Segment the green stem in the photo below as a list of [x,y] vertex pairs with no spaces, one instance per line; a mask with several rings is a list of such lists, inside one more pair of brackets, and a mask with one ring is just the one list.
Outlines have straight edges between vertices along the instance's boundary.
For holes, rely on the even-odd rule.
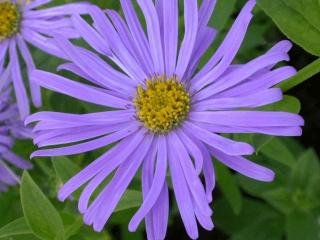
[[310,78],[320,72],[320,58],[319,58],[305,67],[301,70],[294,76],[282,82],[276,86],[280,88],[285,92],[302,83]]

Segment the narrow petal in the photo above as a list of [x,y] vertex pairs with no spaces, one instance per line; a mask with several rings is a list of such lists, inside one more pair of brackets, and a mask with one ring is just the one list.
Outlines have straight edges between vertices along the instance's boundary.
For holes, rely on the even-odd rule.
[[195,46],[198,30],[198,7],[197,0],[185,0],[184,3],[184,13],[185,33],[184,38],[182,42],[180,50],[177,64],[176,71],[175,73],[181,78],[183,78],[188,66]]
[[[151,187],[154,175],[154,170],[157,152],[157,146],[158,138],[156,138],[144,160],[142,169],[141,178],[142,189],[143,199],[147,197]],[[153,211],[151,211],[146,215],[145,219],[145,223],[147,235],[148,239],[155,239],[155,231],[153,221],[154,220],[153,215]]]
[[9,49],[10,55],[10,65],[11,75],[13,80],[13,84],[18,105],[19,110],[21,117],[21,119],[25,119],[30,113],[29,102],[27,94],[22,78],[20,65],[16,49],[16,45],[14,41],[12,41],[11,40]]
[[146,135],[144,139],[136,150],[126,162],[121,164],[110,183],[107,186],[99,195],[97,198],[89,208],[84,217],[87,224],[88,222],[86,220],[87,216],[90,216],[90,214],[95,212],[96,217],[92,223],[95,230],[99,232],[101,231],[108,220],[112,213],[132,179],[136,173],[148,151],[152,143],[153,137],[152,135]]
[[211,231],[214,227],[213,222],[211,218],[211,216],[206,216],[202,214],[197,205],[194,204],[195,214],[198,221],[203,228],[209,231]]
[[91,4],[85,3],[71,3],[69,4],[65,4],[61,6],[53,7],[45,9],[28,11],[24,13],[24,18],[36,19],[41,18],[50,18],[60,16],[75,14],[84,14],[88,13],[88,9],[90,5]]
[[[184,174],[179,162],[177,159],[176,154],[174,154],[174,150],[170,147],[168,148],[169,158],[169,162],[173,188],[176,200],[182,220],[186,230],[190,238],[194,239],[198,239],[198,230],[194,212],[193,205],[189,189],[188,188]],[[171,147],[173,143],[173,139],[169,139],[167,144]]]
[[36,70],[32,72],[30,77],[32,82],[34,81],[41,86],[56,92],[62,93],[81,100],[105,106],[123,109],[127,108],[127,106],[130,106],[131,102],[110,95],[106,93],[101,90],[100,91],[88,85],[69,80],[63,77],[43,71]]
[[30,10],[46,4],[51,2],[53,0],[35,0],[33,1],[28,3],[25,7],[26,10]]
[[125,0],[120,0],[120,1],[124,15],[126,19],[126,21],[132,35],[134,41],[138,49],[148,65],[149,65],[152,70],[152,73],[155,73],[155,71],[152,58],[151,56],[150,47],[148,43],[148,40],[140,23],[137,15],[131,1]]
[[91,139],[112,133],[113,132],[119,131],[127,126],[131,122],[127,122],[123,124],[118,124],[106,126],[87,126],[84,132],[83,127],[79,127],[57,130],[52,131],[52,135],[45,138],[41,135],[42,138],[40,139],[36,137],[34,139],[34,143],[39,147],[58,145],[71,143],[78,142]]
[[149,56],[149,60],[146,52],[141,51],[141,49],[139,49],[139,45],[137,46],[136,42],[131,34],[129,29],[125,22],[121,17],[117,11],[111,10],[106,10],[107,13],[113,23],[114,26],[123,42],[126,43],[127,47],[130,52],[136,59],[136,60],[141,66],[147,74],[148,76],[152,76],[154,73],[153,65],[152,63],[151,56]]
[[240,142],[236,142],[232,140],[228,139],[216,134],[212,133],[207,130],[196,125],[188,121],[186,121],[183,127],[183,130],[187,132],[189,135],[193,135],[195,137],[199,140],[211,146],[216,148],[225,153],[231,155],[251,155],[254,151],[253,147],[246,143]]
[[281,89],[270,89],[264,90],[254,93],[250,95],[244,95],[240,97],[220,98],[214,98],[205,100],[195,104],[193,106],[194,111],[209,111],[226,110],[244,108],[255,108],[270,104],[275,102],[282,101],[283,95]]
[[124,71],[133,79],[138,83],[143,80],[147,77],[145,73],[132,55],[131,55],[126,46],[122,41],[119,35],[114,27],[103,11],[97,7],[93,6],[90,9],[90,14],[94,22],[94,26],[102,36],[107,42],[113,52],[115,57],[110,58],[117,63],[120,68]]
[[167,166],[167,148],[165,140],[163,136],[158,138],[160,139],[159,140],[157,144],[158,146],[157,162],[156,165],[155,173],[152,184],[149,191],[147,196],[144,200],[143,203],[139,209],[135,214],[131,220],[129,224],[129,230],[131,231],[135,231],[140,223],[147,214],[153,207],[157,200],[162,190],[162,188],[165,182]]
[[[25,125],[29,124],[33,122],[42,121],[50,121],[63,123],[72,124],[72,126],[83,126],[83,124],[89,125],[92,124],[92,125],[101,123],[106,125],[107,123],[112,124],[116,122],[118,123],[124,120],[125,121],[132,120],[135,112],[134,110],[118,110],[116,111],[112,111],[100,112],[84,114],[72,114],[56,112],[44,112],[46,111],[36,113],[30,116],[25,120]],[[66,128],[63,125],[62,128]]]
[[237,126],[230,126],[202,123],[198,122],[197,125],[211,132],[220,133],[257,133],[269,135],[274,136],[300,136],[302,135],[302,131],[301,127],[283,127],[285,126],[277,127],[253,127],[245,126],[241,127]]
[[211,17],[217,1],[215,0],[203,0],[199,11],[199,26],[202,27],[206,27],[208,24]]
[[192,80],[193,85],[192,87],[192,91],[197,91],[201,89],[209,83],[212,82],[224,73],[224,72],[230,65],[238,51],[244,38],[247,29],[252,18],[251,12],[255,5],[255,0],[249,0],[240,13],[227,35],[225,39],[216,52],[203,68]]
[[173,0],[169,1],[163,0],[163,15],[162,13],[163,21],[163,42],[164,54],[166,74],[169,77],[173,75],[176,68],[178,41],[179,28],[178,23],[179,14],[178,11],[178,0]]
[[[126,147],[128,148],[122,150],[129,150],[130,152],[125,151],[127,152],[125,154],[121,153],[120,149],[119,147],[117,151],[112,151],[113,154],[108,157],[109,159],[101,170],[100,173],[95,176],[85,188],[81,194],[79,201],[78,207],[80,212],[83,214],[87,211],[90,199],[92,195],[97,188],[118,166],[126,160],[126,158],[132,154],[135,149]],[[130,144],[130,140],[125,141]]]
[[137,0],[138,3],[144,15],[146,22],[147,26],[147,30],[149,41],[151,55],[154,63],[155,70],[157,74],[163,74],[164,72],[164,60],[162,43],[161,38],[160,26],[157,12],[154,5],[152,1],[141,0]]
[[19,168],[24,169],[30,169],[32,168],[32,164],[31,163],[24,160],[23,159],[12,152],[10,151],[6,151],[8,152],[1,153],[1,156],[8,162],[14,165]]
[[273,181],[275,174],[272,170],[269,169],[259,165],[240,156],[231,156],[227,155],[216,149],[212,148],[211,147],[211,152],[214,157],[221,162],[232,169],[240,173],[241,174],[253,179],[266,182],[270,182]]
[[302,117],[296,114],[284,112],[274,112],[252,111],[218,111],[216,112],[192,112],[189,116],[190,120],[213,124],[224,125],[228,126],[259,127],[263,127],[282,126],[286,127],[295,126],[304,126],[304,121]]
[[71,146],[64,147],[51,149],[41,150],[35,151],[31,156],[31,158],[43,156],[61,156],[72,155],[86,152],[94,150],[103,147],[120,140],[135,132],[137,129],[137,125],[135,124],[131,124],[133,125],[130,125],[126,128],[122,130],[108,135],[88,142],[78,144]]
[[213,163],[211,156],[206,147],[206,146],[199,141],[198,140],[197,144],[201,151],[204,157],[203,170],[206,187],[206,193],[208,202],[212,202],[212,197],[213,191],[215,187],[215,175]]
[[9,41],[8,40],[4,40],[0,42],[0,69],[1,71],[4,63],[4,61],[8,48],[9,44]]
[[203,160],[204,162],[203,156],[199,148],[198,147],[189,137],[183,130],[179,129],[177,130],[177,134],[181,141],[184,145],[190,155],[193,157],[195,164],[196,171],[199,176],[201,172],[203,167]]
[[2,182],[6,184],[12,186],[10,185],[15,185],[19,183],[20,181],[19,177],[2,161],[0,159],[0,182]]
[[283,81],[295,75],[297,72],[294,68],[289,66],[284,66],[286,67],[281,67],[269,72],[262,74],[258,77],[250,79],[223,91],[220,93],[215,96],[217,97],[223,97],[244,96],[249,95],[270,88]]
[[163,240],[165,239],[168,226],[169,210],[169,192],[167,184],[165,183],[163,187],[159,197],[152,210],[153,224],[154,233],[155,239]]
[[208,49],[213,42],[218,32],[214,29],[209,27],[205,27],[198,33],[195,47],[194,48],[193,52],[185,77],[186,79],[190,79],[194,73],[200,61],[202,56],[206,53]]
[[[85,49],[76,47],[70,43],[67,39],[60,36],[55,38],[55,40],[60,48],[67,54],[71,61],[79,67],[83,71],[105,88],[113,90],[120,93],[125,93],[129,95],[133,96],[135,91],[134,87],[135,85],[132,80],[121,73],[115,70],[99,57],[93,53]],[[90,68],[87,67],[90,66]]]
[[192,197],[193,198],[196,205],[198,206],[201,213],[206,216],[211,216],[212,212],[208,204],[205,193],[204,188],[200,180],[200,178],[197,174],[192,163],[187,151],[178,137],[173,131],[171,137],[172,143],[172,147],[176,153],[175,156],[176,156],[176,160],[180,162],[184,175]]
[[26,41],[43,51],[63,59],[67,59],[67,56],[54,44],[52,39],[45,37],[42,35],[31,29],[25,28],[26,29],[21,29],[21,34]]
[[98,32],[93,29],[79,14],[74,14],[71,18],[75,28],[78,30],[82,38],[97,51],[102,54],[107,55],[107,56],[112,55],[111,51],[107,43]]
[[[29,74],[35,69],[35,65],[30,52],[26,44],[26,43],[20,35],[18,35],[17,38],[17,42],[21,53],[27,66],[28,70],[28,74]],[[41,107],[42,103],[41,95],[40,86],[31,81],[29,81],[31,93],[31,95],[34,106],[39,107]]]
[[240,83],[248,78],[260,70],[270,65],[275,64],[282,61],[289,61],[289,56],[285,53],[277,52],[275,53],[268,53],[259,57],[240,67],[236,69],[230,73],[221,78],[209,86],[197,93],[193,100],[197,101],[205,99],[216,94],[234,86]]
[[[120,164],[129,157],[132,153],[140,143],[144,137],[143,132],[138,132],[135,134],[133,134],[127,137],[119,143],[106,153],[97,159],[72,178],[59,190],[58,197],[60,201],[64,201],[76,190],[104,169],[110,160],[115,165]],[[113,158],[116,154],[118,158]]]

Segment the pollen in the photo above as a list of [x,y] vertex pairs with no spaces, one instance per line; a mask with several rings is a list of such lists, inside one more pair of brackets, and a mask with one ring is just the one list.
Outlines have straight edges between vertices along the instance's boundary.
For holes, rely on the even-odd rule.
[[7,1],[3,2],[0,1],[0,41],[2,40],[10,37],[17,32],[18,32],[19,28],[20,18],[20,13],[18,9],[17,5]]
[[146,85],[144,88],[141,84],[137,90],[136,97],[134,101],[138,119],[143,123],[145,127],[155,133],[162,134],[168,133],[171,130],[178,127],[184,121],[188,114],[190,109],[190,95],[186,90],[184,85],[178,81],[177,77],[168,78],[161,76],[159,77],[155,77],[146,81]]

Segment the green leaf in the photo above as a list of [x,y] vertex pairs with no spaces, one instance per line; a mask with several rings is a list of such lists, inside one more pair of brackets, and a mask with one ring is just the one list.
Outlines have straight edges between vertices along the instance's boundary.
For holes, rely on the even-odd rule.
[[296,97],[285,95],[282,101],[277,102],[273,104],[259,108],[259,110],[270,111],[282,111],[294,113],[299,113],[301,109],[301,104],[299,100]]
[[283,91],[284,92],[285,92],[302,83],[315,75],[320,72],[320,58],[319,58],[302,69],[295,75],[292,77],[284,81],[277,85],[277,87],[281,88]]
[[76,235],[80,230],[83,226],[83,216],[77,213],[78,214],[73,214],[68,211],[61,211],[59,213],[63,221],[64,226],[65,230],[65,239],[69,239],[72,236]]
[[54,167],[56,173],[60,181],[63,183],[67,182],[67,181],[77,173],[80,171],[79,166],[75,164],[68,158],[64,156],[60,156],[62,157],[52,157],[52,163]]
[[[282,0],[258,0],[259,6],[269,15],[284,34],[286,35],[297,44],[313,55],[320,56],[320,33],[319,29],[314,26],[319,26],[320,22],[312,16],[307,16],[310,14],[304,10],[299,12],[288,3],[294,1]],[[307,5],[312,2],[311,8],[318,13],[320,12],[320,8],[316,1],[308,1],[308,3],[304,2],[307,0],[295,0],[296,3],[300,5]]]
[[294,208],[294,204],[292,200],[291,194],[287,189],[283,187],[279,187],[279,188],[263,193],[262,196],[268,203],[281,212],[285,214],[287,214]]
[[240,231],[235,234],[231,237],[231,240],[281,240],[282,238],[283,228],[282,230],[283,221],[281,217],[279,215],[271,213],[264,213],[266,214],[262,217],[257,219],[256,218],[252,219],[252,223],[247,226]]
[[292,8],[304,16],[309,23],[320,31],[320,24],[319,26],[320,21],[320,17],[319,13],[320,7],[318,0],[286,0],[285,3]]
[[21,188],[21,201],[24,215],[27,223],[30,228],[35,235],[42,239],[47,240],[64,240],[64,230],[63,223],[60,216],[54,207],[42,192],[27,172],[24,172],[22,177]]
[[320,176],[320,169],[319,160],[316,153],[313,149],[309,149],[303,153],[299,158],[292,172],[292,177],[291,177],[293,185],[298,188],[302,189],[306,189],[307,188],[311,185],[313,177],[314,178]]
[[312,240],[318,240],[320,237],[320,228],[319,224],[316,219],[312,214],[296,210],[292,212],[287,216],[287,222],[286,226],[287,238],[289,240],[299,240],[303,239]]
[[238,185],[234,177],[231,173],[229,169],[217,161],[215,161],[215,166],[217,181],[220,188],[233,210],[235,214],[239,214],[241,210],[242,206],[242,196]]
[[1,240],[39,240],[39,238],[32,234],[25,234],[21,235],[17,235],[4,238],[1,238]]
[[213,15],[212,19],[210,21],[209,25],[212,26],[218,30],[222,30],[224,29],[226,25],[228,20],[229,20],[231,15],[235,9],[236,1],[237,0],[218,0]]
[[294,166],[295,162],[296,162],[295,157],[292,153],[283,142],[280,138],[279,138],[274,137],[264,148],[261,149],[261,153],[271,159],[279,162],[287,166],[292,167]]
[[113,240],[113,239],[110,234],[109,234],[105,231],[104,231],[100,233],[94,232],[91,228],[87,227],[83,227],[78,234],[71,237],[70,240]]
[[227,201],[223,199],[219,199],[214,202],[215,217],[215,223],[220,231],[221,230],[231,236],[230,239],[245,240],[275,240],[280,239],[284,231],[284,221],[283,217],[272,208],[268,205],[260,201],[248,199],[244,198],[243,203],[243,207],[239,215],[235,215]]
[[0,225],[1,227],[21,216],[21,212],[22,212],[20,200],[19,195],[19,190],[18,192],[16,188],[10,188],[5,194],[1,193],[0,194]]
[[132,190],[127,190],[124,194],[116,208],[114,212],[117,212],[132,208],[139,207],[141,204],[142,200],[141,193],[140,191]]
[[32,233],[30,229],[26,223],[25,219],[23,217],[18,219],[17,219],[6,225],[0,229],[0,238],[2,238],[14,236],[19,235],[30,234]]

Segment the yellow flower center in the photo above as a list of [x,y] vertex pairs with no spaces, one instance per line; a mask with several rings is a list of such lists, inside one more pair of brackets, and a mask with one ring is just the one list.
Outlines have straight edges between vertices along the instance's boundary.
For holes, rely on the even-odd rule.
[[0,41],[6,38],[10,37],[18,31],[19,27],[20,18],[20,14],[17,5],[10,2],[0,2]]
[[160,77],[155,77],[151,80],[147,80],[145,89],[141,84],[137,90],[137,95],[134,101],[139,120],[143,122],[144,126],[155,133],[164,134],[179,126],[184,119],[186,118],[190,108],[190,96],[182,83],[178,82],[175,77],[167,78],[162,76]]

